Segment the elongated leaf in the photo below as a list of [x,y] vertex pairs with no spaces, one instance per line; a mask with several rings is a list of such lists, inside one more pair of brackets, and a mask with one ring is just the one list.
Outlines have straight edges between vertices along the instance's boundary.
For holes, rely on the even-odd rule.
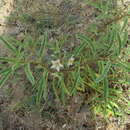
[[96,79],[95,80],[96,83],[98,83],[104,79],[106,77],[109,70],[111,66],[111,63],[108,61],[106,65],[103,69],[102,74],[100,75],[101,76]]
[[130,66],[125,63],[121,62],[114,65],[123,69],[128,72],[130,72]]
[[43,93],[43,92],[45,85],[44,81],[44,77],[42,76],[39,82],[38,90],[36,98],[36,104],[39,104],[41,100]]
[[102,10],[101,6],[102,8],[101,3],[102,2],[98,3],[100,2],[95,2],[87,1],[87,5],[88,4],[93,7],[99,9],[101,12]]
[[7,74],[10,70],[12,68],[7,68],[3,70],[0,70],[0,75],[2,75]]
[[62,86],[65,93],[70,96],[71,95],[69,91],[65,85],[64,81],[62,81]]
[[5,64],[1,64],[0,62],[0,70],[5,68],[6,67]]
[[78,56],[82,50],[86,47],[87,44],[84,42],[82,42],[79,47],[75,47],[77,48],[75,49],[73,54],[74,56]]
[[123,25],[121,29],[121,31],[125,31],[124,30],[128,24],[128,17],[125,17],[125,19]]
[[112,101],[109,101],[110,104],[118,110],[120,109],[117,103]]
[[109,95],[109,88],[108,81],[107,77],[105,78],[104,79],[104,96],[106,103]]
[[16,62],[16,59],[3,57],[0,57],[0,61],[5,62]]
[[42,57],[44,53],[46,44],[47,44],[47,37],[48,39],[46,32],[44,36],[44,37],[41,42],[40,44],[39,57]]
[[73,73],[74,81],[75,79],[74,83],[73,88],[71,92],[72,95],[76,93],[78,85],[79,85],[80,76],[79,72],[75,73],[77,72]]
[[6,74],[4,71],[4,76],[3,74],[0,80],[0,89],[9,78],[11,74],[12,70],[10,69],[6,71]]
[[43,90],[43,97],[45,101],[47,98],[48,93],[47,89],[48,91],[47,87],[49,87],[47,85],[48,73],[46,70],[44,73],[44,86],[45,86]]
[[98,69],[99,74],[101,74],[104,68],[104,63],[102,61],[98,61],[98,63],[99,71]]
[[63,87],[61,87],[60,92],[60,98],[61,102],[65,105],[66,97],[65,99],[66,95],[66,94]]
[[37,90],[36,102],[38,105],[41,101],[43,97],[46,101],[47,91],[47,80],[48,72],[44,72],[39,81],[39,82]]
[[12,65],[11,69],[14,71],[18,69],[23,66],[25,65],[23,64],[22,64],[18,62],[19,63],[14,63],[16,64]]
[[35,84],[35,80],[31,70],[30,68],[30,64],[28,63],[29,64],[25,65],[24,69],[27,77],[31,84],[34,85]]
[[67,94],[68,95],[70,96],[70,93],[68,89],[65,85],[64,79],[64,75],[62,74],[61,78],[60,76],[59,78],[57,86],[60,88],[60,99],[63,104],[65,104]]
[[86,72],[88,72],[90,77],[91,77],[92,81],[93,80],[96,78],[96,74],[93,69],[90,68],[89,65],[85,68],[87,69]]
[[109,35],[108,33],[108,50],[106,51],[109,51],[113,46],[114,41],[116,34],[116,30],[114,28],[110,33]]
[[14,46],[5,39],[4,37],[0,36],[0,38],[8,49],[9,49],[14,53],[18,52],[17,51],[16,47]]
[[[119,45],[119,55],[121,51],[121,50],[125,45],[127,43],[128,37],[128,32],[126,32],[128,31],[124,32],[123,36],[120,36],[119,32],[117,32],[117,38]],[[122,37],[122,38],[121,39],[121,37]]]
[[117,37],[119,45],[119,54],[120,54],[122,46],[122,42],[119,32],[117,32]]
[[55,85],[55,78],[53,78],[53,85],[52,85],[54,93],[57,99],[60,101],[60,98],[58,93],[58,89],[55,87],[58,85]]
[[128,32],[127,31],[125,32],[124,33],[122,41],[122,46],[124,47],[127,42],[128,38]]
[[95,53],[95,48],[93,42],[88,36],[82,35],[78,35],[78,38],[82,41],[89,45],[89,47],[90,47],[93,54]]
[[109,106],[109,110],[110,108],[115,116],[116,116],[116,113],[117,109],[115,109],[115,108],[111,103],[110,101],[108,105]]

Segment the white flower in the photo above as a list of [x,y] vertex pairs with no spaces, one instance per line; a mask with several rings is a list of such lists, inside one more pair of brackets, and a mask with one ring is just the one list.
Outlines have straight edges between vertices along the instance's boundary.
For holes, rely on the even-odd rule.
[[72,56],[68,61],[68,64],[66,65],[70,66],[73,65],[74,59]]
[[63,66],[60,62],[59,58],[58,60],[54,61],[50,61],[52,62],[52,64],[51,68],[56,69],[59,73],[60,69],[60,68],[64,67]]

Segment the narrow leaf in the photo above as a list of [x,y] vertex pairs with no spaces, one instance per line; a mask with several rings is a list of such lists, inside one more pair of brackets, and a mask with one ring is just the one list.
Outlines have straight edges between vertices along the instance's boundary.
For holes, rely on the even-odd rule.
[[120,54],[122,46],[122,42],[119,32],[117,32],[117,37],[119,45],[119,54]]
[[8,49],[9,49],[14,53],[18,52],[16,51],[18,50],[14,47],[16,46],[14,46],[5,39],[4,37],[0,36],[0,38]]
[[5,62],[16,62],[16,59],[3,57],[0,57],[0,61]]
[[34,85],[35,84],[35,80],[33,76],[32,72],[30,68],[30,64],[28,63],[29,64],[25,65],[24,69],[27,77],[31,84]]
[[127,42],[128,38],[128,32],[127,31],[125,32],[124,33],[122,41],[122,46],[124,47]]
[[95,48],[93,44],[93,42],[88,36],[82,35],[78,35],[79,39],[88,44],[91,49],[91,50],[94,55],[95,49]]
[[7,72],[6,70],[6,74],[5,72],[4,74],[0,80],[0,89],[4,84],[9,78],[11,74],[12,70],[10,68]]
[[78,56],[82,50],[86,47],[86,43],[84,42],[82,42],[79,47],[75,47],[77,48],[75,49],[73,54],[74,56]]
[[115,68],[116,66],[121,68],[128,72],[130,72],[130,66],[125,63],[122,62],[118,62],[120,63],[115,64]]
[[121,31],[125,31],[124,30],[128,24],[128,17],[125,17],[124,23],[121,29]]
[[104,79],[104,95],[105,101],[107,101],[109,94],[109,88],[108,81],[107,77],[105,78]]
[[109,70],[111,66],[111,63],[108,61],[106,65],[103,69],[101,76],[96,79],[95,82],[98,83],[101,81],[106,77]]
[[46,99],[47,93],[47,79],[48,73],[46,72],[44,72],[39,81],[37,90],[36,103],[39,104],[41,102],[42,98]]
[[64,81],[62,81],[62,86],[65,93],[70,96],[71,95],[69,91],[65,85]]
[[108,50],[106,51],[109,51],[113,46],[113,45],[115,38],[116,32],[114,28],[110,33],[109,35],[108,33],[108,41],[107,46],[108,44]]
[[7,74],[10,70],[12,68],[7,68],[3,70],[0,70],[0,75],[2,75]]
[[58,93],[58,89],[55,87],[58,85],[55,85],[55,78],[53,78],[53,85],[52,85],[54,93],[57,99],[60,101],[60,98]]
[[45,33],[44,37],[41,42],[40,44],[39,57],[42,57],[44,53],[46,44],[47,42],[47,34]]
[[74,81],[73,89],[72,89],[71,93],[72,95],[76,93],[78,85],[79,85],[80,75],[78,71],[77,73],[73,73]]

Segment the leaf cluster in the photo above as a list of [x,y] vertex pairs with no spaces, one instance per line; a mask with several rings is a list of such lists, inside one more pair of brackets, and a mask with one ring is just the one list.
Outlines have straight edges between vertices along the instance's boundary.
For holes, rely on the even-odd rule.
[[[130,64],[126,61],[119,59],[122,54],[124,57],[124,51],[129,43],[128,40],[128,33],[127,29],[128,23],[128,16],[124,16],[122,25],[117,21],[110,22],[105,26],[103,25],[105,29],[103,32],[98,26],[95,29],[95,23],[90,26],[87,31],[94,35],[78,34],[76,35],[76,39],[81,42],[72,49],[66,53],[61,50],[66,49],[65,44],[67,43],[68,37],[64,36],[61,40],[50,43],[48,36],[48,32],[41,35],[36,39],[27,34],[26,38],[21,42],[11,37],[0,36],[1,41],[10,52],[12,54],[8,57],[0,57],[0,87],[3,87],[6,81],[12,76],[17,73],[19,69],[22,69],[28,81],[28,83],[32,88],[32,94],[35,99],[35,104],[40,104],[45,101],[49,98],[49,90],[54,93],[55,97],[64,104],[66,103],[68,98],[76,95],[78,92],[90,94],[88,90],[91,90],[90,98],[84,103],[91,103],[91,107],[97,115],[98,114],[105,115],[106,117],[115,116],[113,115],[119,116],[127,110],[129,102],[125,96],[124,85],[129,85],[128,73],[130,72]],[[111,6],[110,1],[105,4],[100,2],[96,3],[88,1],[88,4],[97,8],[100,13],[96,20],[100,20],[99,21],[112,19],[117,16],[113,16],[113,12],[110,11]],[[55,70],[51,69],[51,61],[58,59],[64,64],[64,68],[58,72]],[[67,62],[72,55],[75,60],[72,66],[68,67]],[[124,76],[121,79],[120,75]],[[2,64],[6,64],[6,67]]]

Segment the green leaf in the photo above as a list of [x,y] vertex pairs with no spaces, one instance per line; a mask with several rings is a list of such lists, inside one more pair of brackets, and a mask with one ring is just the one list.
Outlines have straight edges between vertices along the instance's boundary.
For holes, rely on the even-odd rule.
[[109,70],[111,66],[111,62],[109,60],[106,65],[103,69],[102,73],[99,77],[95,79],[95,82],[98,83],[104,79],[106,77]]
[[117,34],[117,38],[119,45],[119,55],[121,51],[121,50],[125,45],[127,43],[128,37],[128,32],[127,31],[123,33],[123,35],[122,37],[118,31]]
[[5,70],[2,74],[4,74],[0,77],[2,77],[0,80],[0,89],[9,78],[12,72],[12,70],[10,69]]
[[56,88],[57,86],[55,83],[56,80],[55,79],[54,77],[52,82],[54,83],[52,85],[54,93],[57,99],[60,101],[60,98],[58,94],[58,89]]
[[85,42],[81,42],[83,43],[80,43],[79,47],[76,47],[73,54],[74,56],[78,56],[82,50],[86,47],[86,43]]
[[30,68],[30,63],[29,63],[25,65],[24,69],[27,77],[31,84],[34,85],[35,84],[35,80],[32,72]]
[[116,66],[121,68],[127,71],[128,72],[130,72],[130,66],[127,64],[122,62],[118,62],[120,63],[115,64],[115,68]]
[[120,109],[117,103],[112,101],[109,101],[110,104],[118,110]]
[[41,101],[43,97],[46,101],[47,93],[47,82],[48,72],[45,71],[41,77],[38,84],[37,93],[36,100],[36,104],[39,104]]
[[127,42],[128,38],[128,32],[126,30],[123,35],[122,44],[123,48]]
[[0,70],[0,75],[5,75],[3,74],[9,73],[7,72],[11,70],[11,68],[7,68],[3,70]]
[[72,88],[71,94],[74,95],[76,93],[79,82],[80,78],[80,76],[79,72],[75,73],[77,72],[73,72],[74,81],[73,90]]
[[64,82],[63,80],[61,84],[65,93],[70,96],[71,95]]
[[105,101],[107,101],[109,94],[109,88],[108,81],[107,77],[105,78],[104,79],[104,95]]
[[87,76],[90,76],[93,81],[96,77],[96,74],[93,69],[90,68],[88,64],[86,68],[86,73],[90,74]]
[[16,64],[12,65],[12,67],[11,67],[13,71],[17,70],[18,69],[22,66],[22,64],[18,62],[19,63],[14,63]]
[[124,28],[125,30],[128,24],[128,17],[125,17],[123,25],[121,29],[122,33],[124,30]]
[[122,42],[119,32],[117,32],[117,37],[119,45],[119,54],[120,54],[122,46]]
[[65,104],[66,98],[66,93],[63,86],[61,84],[60,88],[61,86],[60,91],[60,98],[63,104]]
[[0,36],[0,38],[8,49],[9,49],[14,53],[18,52],[17,51],[16,47],[14,46],[5,39],[4,37]]
[[40,44],[39,57],[43,58],[42,57],[44,53],[46,44],[47,44],[47,40],[48,36],[47,38],[47,33],[45,33],[43,38],[42,39],[41,43]]
[[101,12],[102,10],[102,6],[101,2],[95,1],[97,2],[93,2],[89,1],[86,3],[93,7],[99,9]]
[[108,52],[113,46],[114,40],[115,40],[116,32],[117,32],[114,28],[108,35],[108,40],[107,38],[108,44],[107,42],[108,47],[108,51],[107,49]]
[[94,54],[96,49],[95,48],[93,42],[88,36],[82,35],[78,35],[78,38],[85,43],[87,44],[85,45],[89,45],[90,48],[93,54]]
[[16,59],[3,57],[0,57],[0,61],[5,62],[16,62]]

